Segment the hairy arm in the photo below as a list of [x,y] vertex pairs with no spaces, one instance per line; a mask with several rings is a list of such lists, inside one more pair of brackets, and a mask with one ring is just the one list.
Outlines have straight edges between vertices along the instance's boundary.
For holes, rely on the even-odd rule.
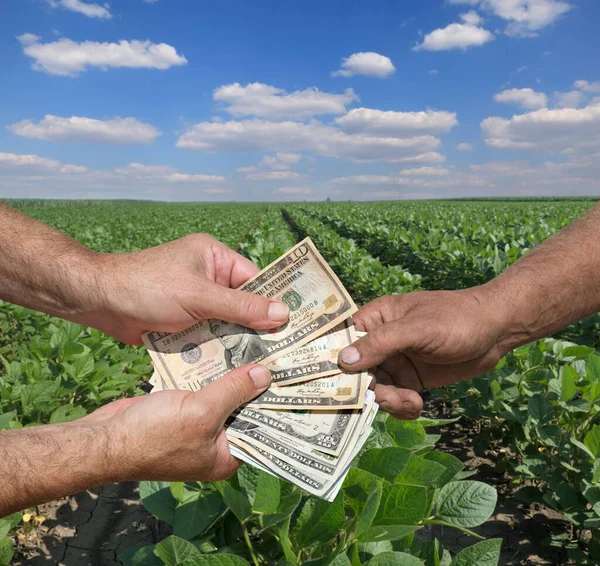
[[29,428],[0,432],[0,476],[3,480],[0,484],[0,517],[45,502],[73,493],[117,480],[112,469],[111,440],[105,427],[88,425],[81,422]]
[[500,341],[500,348],[506,352],[518,346],[552,334],[585,317],[600,311],[600,202],[586,214],[541,244],[511,266],[497,278],[486,285],[493,308],[502,319],[503,332]]
[[72,319],[80,314],[86,297],[92,296],[98,287],[94,269],[95,261],[101,254],[96,254],[72,238],[0,202],[0,299],[64,318]]

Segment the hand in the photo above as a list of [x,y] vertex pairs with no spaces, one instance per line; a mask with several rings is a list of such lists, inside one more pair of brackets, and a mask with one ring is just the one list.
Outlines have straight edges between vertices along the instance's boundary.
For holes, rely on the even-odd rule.
[[466,290],[418,292],[402,295],[381,297],[362,307],[354,317],[355,328],[369,334],[340,352],[340,363],[349,370],[374,369],[376,380],[375,392],[381,408],[401,419],[413,419],[418,417],[422,409],[422,400],[416,392],[470,378],[492,369],[506,352],[500,344],[503,325],[485,286]]
[[97,328],[128,344],[141,344],[141,334],[148,330],[171,332],[184,330],[200,319],[217,318],[256,329],[269,329],[282,325],[289,317],[289,308],[282,302],[235,290],[259,271],[254,264],[207,234],[194,234],[153,248],[124,254],[98,254],[93,262],[92,279],[95,283],[89,286],[89,290],[79,302],[84,308],[78,315],[69,317],[77,322]]
[[145,396],[125,399],[108,404],[75,423],[103,428],[108,437],[109,454],[106,465],[113,469],[110,474],[115,481],[133,480],[180,481],[214,481],[229,478],[240,466],[242,462],[231,456],[223,425],[234,410],[251,400],[267,389],[270,382],[270,374],[266,367],[258,365],[248,365],[235,369],[198,392],[168,390]]

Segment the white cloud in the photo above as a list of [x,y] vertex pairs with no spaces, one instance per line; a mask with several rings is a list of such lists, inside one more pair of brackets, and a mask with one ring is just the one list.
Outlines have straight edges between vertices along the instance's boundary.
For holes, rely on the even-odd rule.
[[444,176],[449,175],[450,171],[448,168],[438,167],[433,167],[423,166],[425,167],[405,169],[400,172],[401,175],[406,176]]
[[212,188],[208,189],[204,189],[204,191],[203,192],[209,195],[220,195],[229,194],[233,192],[232,189],[220,188]]
[[226,177],[215,175],[195,174],[191,174],[173,173],[168,176],[166,180],[173,182],[200,182],[204,183],[209,182],[224,182]]
[[429,69],[429,75],[430,75],[434,76],[439,74],[439,70],[435,69],[431,69],[430,71]]
[[472,145],[469,143],[463,142],[456,145],[458,151],[472,151],[473,149]]
[[346,133],[360,133],[394,137],[404,137],[419,134],[430,134],[445,133],[458,124],[456,113],[444,111],[431,110],[416,112],[408,112],[386,111],[364,108],[351,109],[346,115],[334,120]]
[[556,106],[562,108],[575,108],[580,107],[583,103],[585,99],[585,95],[581,92],[577,90],[566,92],[555,92],[554,96],[556,100]]
[[272,156],[264,156],[259,163],[259,167],[264,167],[279,170],[288,170],[293,165],[297,165],[302,156],[300,154],[279,152]]
[[475,11],[472,10],[460,16],[464,23],[454,23],[449,25],[444,28],[438,28],[425,35],[422,43],[415,46],[414,50],[440,51],[456,49],[466,49],[472,46],[480,46],[494,39],[493,33],[480,26],[482,19]]
[[348,89],[342,94],[333,94],[320,91],[316,88],[310,88],[300,91],[288,93],[283,89],[261,83],[253,83],[243,86],[237,82],[214,89],[213,100],[227,104],[225,110],[230,114],[237,117],[254,116],[276,120],[289,119],[306,119],[317,115],[336,114],[344,113],[348,104],[358,100],[357,96],[352,89]]
[[80,0],[47,0],[49,5],[55,8],[59,7],[66,10],[79,13],[91,18],[105,19],[109,19],[113,16],[108,9],[108,5],[102,6],[95,3],[87,3]]
[[313,192],[311,188],[299,187],[282,187],[275,190],[272,194],[291,195],[309,195]]
[[444,155],[437,152],[426,152],[415,156],[398,159],[392,162],[399,163],[442,163],[446,161],[446,157]]
[[592,104],[580,109],[569,108],[559,109],[542,109],[520,115],[516,115],[509,119],[497,117],[489,117],[481,122],[482,134],[487,145],[498,148],[541,149],[560,151],[570,151],[596,147],[600,145],[598,134],[600,130],[600,104]]
[[266,152],[277,151],[286,152],[307,151],[323,156],[344,158],[359,161],[391,161],[412,158],[436,150],[440,144],[440,140],[434,136],[426,135],[405,138],[379,137],[356,134],[348,134],[336,128],[314,121],[308,124],[287,121],[279,122],[254,119],[242,121],[231,121],[222,123],[202,122],[191,127],[180,136],[176,145],[180,148],[213,152],[217,151],[230,152]]
[[68,174],[75,173],[83,173],[87,171],[87,167],[69,164],[63,165],[59,161],[31,154],[19,154],[0,152],[0,167],[13,167],[22,168],[43,169],[55,171]]
[[549,101],[545,93],[537,92],[530,88],[520,88],[522,89],[513,88],[494,95],[494,100],[499,103],[506,103],[515,104],[527,109],[538,109],[547,107]]
[[585,92],[592,93],[600,93],[600,81],[592,83],[586,80],[577,80],[574,84],[575,88]]
[[35,70],[47,72],[51,74],[66,76],[75,76],[91,67],[98,67],[102,69],[115,68],[150,68],[164,70],[176,65],[183,65],[187,63],[186,58],[176,52],[175,48],[165,43],[153,44],[149,40],[143,41],[134,40],[130,41],[122,40],[118,43],[103,43],[92,41],[85,41],[80,43],[64,38],[53,42],[41,43],[39,37],[32,34],[27,33],[17,37],[23,46],[25,54],[35,60],[31,67]]
[[330,73],[334,77],[351,77],[357,75],[361,75],[370,77],[385,78],[391,76],[396,70],[390,58],[386,56],[373,52],[361,52],[353,54],[346,58],[343,58],[340,70]]
[[176,169],[165,165],[147,165],[134,162],[124,167],[117,168],[113,171],[117,174],[122,175],[133,176],[137,178],[156,177],[165,178],[171,174],[176,173]]
[[572,7],[570,3],[563,0],[449,0],[451,4],[467,4],[473,6],[479,5],[482,9],[488,10],[498,17],[510,22],[505,31],[507,35],[530,37],[535,36],[539,30],[550,25],[562,15],[568,12]]
[[68,118],[51,115],[46,115],[43,120],[36,123],[30,120],[25,120],[8,126],[9,130],[15,134],[23,137],[58,142],[85,142],[103,144],[127,145],[136,144],[150,144],[160,135],[160,131],[152,125],[139,121],[134,118],[115,118],[107,120],[100,120],[84,117],[73,116]]
[[298,173],[290,171],[264,171],[262,172],[248,173],[245,178],[248,180],[256,181],[260,180],[269,181],[279,181],[296,180],[304,177]]

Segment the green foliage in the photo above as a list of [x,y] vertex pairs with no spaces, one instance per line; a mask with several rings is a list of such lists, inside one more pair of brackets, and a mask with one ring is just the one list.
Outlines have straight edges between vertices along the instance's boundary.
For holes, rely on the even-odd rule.
[[[137,548],[122,555],[120,560],[127,566],[132,566],[143,557],[160,558],[160,564],[312,564],[316,565],[381,564],[422,564],[431,551],[430,543],[419,543],[414,538],[414,532],[429,524],[442,524],[470,533],[468,529],[482,524],[493,513],[496,497],[494,489],[480,482],[454,480],[462,466],[452,457],[436,451],[433,446],[425,456],[419,455],[426,433],[421,424],[406,429],[418,433],[402,437],[398,422],[381,414],[376,421],[374,436],[394,438],[392,447],[364,449],[348,475],[339,494],[333,503],[307,495],[299,489],[245,465],[229,480],[214,483],[178,484],[171,488],[161,482],[141,482],[140,487],[144,505],[155,514],[174,524],[175,533],[154,547]],[[436,551],[440,557],[449,557],[437,542]]]

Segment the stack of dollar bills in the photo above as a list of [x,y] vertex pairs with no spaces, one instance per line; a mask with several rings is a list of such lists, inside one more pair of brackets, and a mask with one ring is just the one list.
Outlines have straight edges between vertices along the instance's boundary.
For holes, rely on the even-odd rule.
[[271,370],[272,382],[268,390],[233,414],[226,424],[231,453],[251,465],[299,486],[310,493],[331,501],[336,497],[353,459],[367,440],[378,408],[372,391],[368,389],[371,377],[367,372],[344,373],[337,363],[339,351],[358,338],[350,317],[358,310],[349,294],[308,237],[244,284],[242,290],[285,302],[290,308],[289,322],[275,330],[257,331],[235,324],[213,319],[199,321],[184,331],[175,333],[149,332],[142,337],[156,367],[151,380],[154,392],[169,389],[199,390],[236,367],[250,363],[262,363]]

